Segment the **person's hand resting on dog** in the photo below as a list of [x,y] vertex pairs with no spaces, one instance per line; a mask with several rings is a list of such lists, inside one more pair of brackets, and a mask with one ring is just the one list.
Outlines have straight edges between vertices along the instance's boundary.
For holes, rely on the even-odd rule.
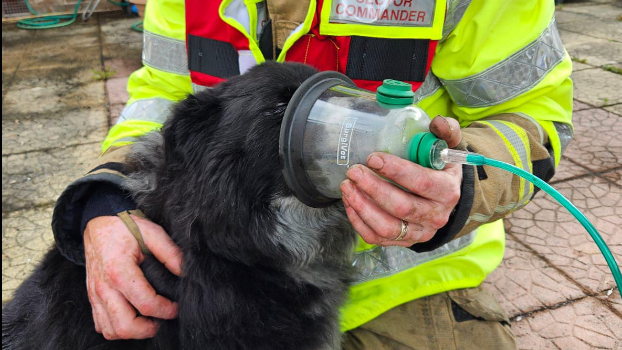
[[[371,154],[367,160],[367,167],[360,165],[352,166],[347,173],[348,178],[341,183],[342,197],[349,220],[365,242],[376,245],[409,247],[417,243],[430,240],[438,230],[446,224],[452,211],[459,201],[461,193],[462,169],[461,165],[449,164],[441,171],[429,169],[387,153],[377,152]],[[457,146],[461,140],[460,126],[457,120],[438,116],[430,123],[430,130],[438,137],[446,141],[450,148]],[[390,180],[410,191],[410,193],[382,179],[378,175]]]
[[[157,294],[143,274],[139,266],[145,258],[137,241],[118,216],[100,216],[89,221],[84,232],[84,243],[87,277],[87,288],[96,330],[109,340],[118,339],[143,339],[155,336],[159,324],[145,316],[165,319],[173,319],[177,317],[177,304]],[[181,252],[161,226],[144,219],[132,216],[140,230],[145,244],[155,257],[177,276],[181,275]]]

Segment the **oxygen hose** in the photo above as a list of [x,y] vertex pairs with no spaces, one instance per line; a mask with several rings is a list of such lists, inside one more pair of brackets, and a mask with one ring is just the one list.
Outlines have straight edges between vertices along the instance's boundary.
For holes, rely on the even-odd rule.
[[499,168],[512,173],[532,183],[551,196],[563,206],[580,222],[590,235],[600,250],[606,261],[611,271],[618,289],[622,293],[622,275],[619,267],[612,253],[601,236],[593,225],[582,212],[577,208],[565,197],[546,182],[534,175],[520,168],[504,162],[486,157],[480,154],[450,149],[445,149],[440,152],[440,158],[446,163],[454,163],[481,166],[485,165]]

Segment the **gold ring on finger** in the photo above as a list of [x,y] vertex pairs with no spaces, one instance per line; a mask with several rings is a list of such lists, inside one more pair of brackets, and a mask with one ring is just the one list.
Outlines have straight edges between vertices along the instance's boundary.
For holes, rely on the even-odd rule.
[[401,220],[401,231],[399,235],[393,240],[396,241],[400,241],[404,239],[408,232],[409,226],[408,227],[409,223],[407,221],[403,220]]

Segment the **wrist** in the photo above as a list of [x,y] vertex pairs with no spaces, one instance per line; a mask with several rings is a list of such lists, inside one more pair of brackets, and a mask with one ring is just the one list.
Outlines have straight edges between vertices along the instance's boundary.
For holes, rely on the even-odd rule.
[[116,214],[123,211],[136,209],[136,205],[128,193],[116,186],[111,184],[103,184],[103,185],[94,190],[85,203],[84,209],[81,220],[81,232],[84,232],[88,223],[99,217],[116,216]]

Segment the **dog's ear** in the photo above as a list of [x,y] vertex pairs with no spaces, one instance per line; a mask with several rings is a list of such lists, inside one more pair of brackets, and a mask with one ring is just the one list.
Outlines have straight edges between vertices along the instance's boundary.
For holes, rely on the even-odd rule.
[[174,164],[188,164],[188,161],[196,156],[195,152],[200,152],[201,148],[207,143],[216,129],[215,125],[219,122],[221,114],[221,106],[215,89],[211,89],[189,96],[175,106],[172,117],[167,120],[162,130],[164,141],[165,162],[167,167],[172,170],[175,168]]

